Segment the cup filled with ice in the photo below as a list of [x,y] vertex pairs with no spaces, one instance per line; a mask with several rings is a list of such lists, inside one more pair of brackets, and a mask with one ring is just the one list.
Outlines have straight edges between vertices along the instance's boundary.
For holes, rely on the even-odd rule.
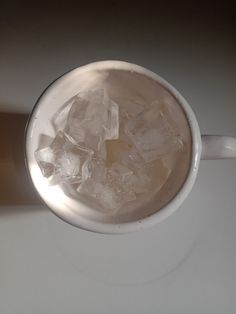
[[123,62],[114,61],[120,68],[111,66],[112,62],[100,62],[76,69],[63,76],[50,86],[39,100],[31,116],[27,131],[27,162],[32,180],[41,197],[54,213],[68,222],[89,230],[113,232],[115,228],[146,219],[164,207],[178,192],[186,178],[191,160],[191,132],[184,112],[176,99],[166,87],[142,73],[143,68],[136,66],[138,71],[132,71],[132,67]]
[[120,109],[119,102],[115,102],[109,95],[106,89],[97,88],[81,92],[74,96],[69,103],[65,104],[55,114],[52,120],[56,133],[50,145],[35,151],[35,157],[43,175],[47,180],[49,185],[56,185],[62,183],[70,183],[76,193],[92,198],[102,206],[107,213],[114,213],[124,206],[140,197],[144,197],[153,191],[152,186],[155,186],[155,193],[159,190],[167,180],[171,170],[165,163],[163,156],[182,150],[184,145],[173,118],[164,101],[154,100],[148,109],[137,103],[131,103],[125,108]]

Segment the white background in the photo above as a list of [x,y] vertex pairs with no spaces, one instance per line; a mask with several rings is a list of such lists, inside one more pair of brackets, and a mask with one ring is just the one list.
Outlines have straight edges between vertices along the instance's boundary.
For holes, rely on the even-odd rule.
[[[98,235],[77,229],[61,221],[41,205],[0,205],[0,314],[33,314],[48,313],[52,314],[97,313],[110,314],[127,313],[131,314],[156,313],[236,313],[236,307],[236,160],[201,161],[198,179],[191,194],[179,210],[164,222],[145,232],[118,236]],[[37,7],[22,0],[0,11],[0,111],[29,113],[40,94],[52,80],[72,68],[97,60],[114,59],[129,61],[147,67],[162,76],[180,91],[192,107],[198,120],[202,133],[221,134],[236,136],[236,48],[236,25],[231,2],[226,2],[217,7],[209,2],[196,8],[168,4],[154,7],[147,3],[141,6],[120,4],[116,1],[85,5],[66,3],[61,7],[59,3]]]

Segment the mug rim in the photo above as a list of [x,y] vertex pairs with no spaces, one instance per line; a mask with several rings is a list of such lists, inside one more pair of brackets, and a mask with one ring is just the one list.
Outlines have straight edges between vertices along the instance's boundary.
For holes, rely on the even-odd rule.
[[[52,82],[42,93],[36,102],[30,115],[25,130],[25,157],[26,165],[31,181],[39,196],[49,209],[61,219],[70,224],[85,230],[105,234],[121,234],[141,230],[153,226],[167,218],[179,208],[190,192],[195,182],[199,166],[202,147],[200,130],[193,110],[183,96],[168,82],[157,74],[141,66],[129,62],[114,60],[107,60],[94,62],[81,66],[75,68],[63,74]],[[75,214],[58,212],[56,209],[49,207],[38,191],[32,179],[29,165],[28,152],[30,145],[32,124],[33,117],[40,104],[43,100],[43,96],[53,88],[66,77],[77,71],[86,70],[105,70],[108,69],[115,69],[131,71],[146,76],[162,85],[165,88],[175,97],[183,109],[187,119],[191,133],[192,144],[191,161],[187,176],[183,184],[176,195],[164,206],[159,210],[146,217],[139,220],[117,224],[102,222],[87,220],[84,221],[77,219]]]

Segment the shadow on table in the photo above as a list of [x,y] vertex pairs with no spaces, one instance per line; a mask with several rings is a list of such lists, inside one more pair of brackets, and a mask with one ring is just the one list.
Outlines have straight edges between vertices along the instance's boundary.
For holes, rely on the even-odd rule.
[[[0,113],[0,141],[1,145],[0,150],[0,213],[10,213],[11,211],[27,211],[31,209],[28,205],[34,206],[42,205],[42,203],[38,197],[29,179],[24,160],[24,132],[28,117],[26,114],[20,114]],[[19,210],[17,208],[19,205]]]

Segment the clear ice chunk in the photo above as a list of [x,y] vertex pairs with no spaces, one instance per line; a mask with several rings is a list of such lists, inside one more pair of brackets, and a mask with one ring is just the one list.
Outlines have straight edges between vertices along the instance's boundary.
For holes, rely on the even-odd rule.
[[111,184],[114,183],[115,185],[118,181],[121,184],[125,184],[128,179],[133,175],[133,171],[123,165],[118,163],[114,163],[110,168],[108,172],[109,179]]
[[126,177],[133,173],[129,170],[121,165],[116,165],[111,168],[107,168],[103,161],[97,160],[92,159],[87,169],[86,175],[86,179],[81,183],[77,190],[80,193],[88,197],[93,198],[103,207],[106,212],[114,213],[126,203],[136,199],[135,193],[127,188],[124,184]]
[[154,160],[163,155],[175,152],[182,149],[183,143],[177,126],[175,122],[173,117],[168,110],[167,106],[164,105],[157,102],[153,102],[150,106],[149,110],[141,113],[137,116],[126,123],[125,128],[125,132],[137,149],[140,154],[146,162],[150,162]]
[[119,136],[119,106],[109,97],[104,89],[96,89],[96,90],[79,93],[71,108],[67,121],[67,126],[66,131],[77,143],[81,143],[94,150],[98,151],[105,140],[112,139],[117,139]]
[[105,163],[106,162],[102,159],[96,158],[94,155],[94,157],[86,162],[83,168],[82,174],[83,174],[82,178],[84,182],[85,181],[88,179],[91,179],[95,181],[103,182],[103,184],[106,180],[107,170]]
[[117,211],[120,207],[121,206],[119,202],[117,202],[117,196],[116,191],[115,191],[110,187],[100,182],[96,182],[90,179],[81,184],[78,189],[78,192],[88,197],[94,198],[102,207],[105,212],[113,213]]
[[54,161],[54,154],[52,149],[50,148],[52,147],[45,147],[45,148],[35,151],[35,157],[37,162],[44,177],[48,178],[48,177],[52,176],[54,169],[54,165],[53,167]]
[[164,162],[165,157],[158,158],[154,161],[148,163],[144,160],[135,147],[126,152],[122,157],[122,164],[133,171],[133,175],[128,182],[133,190],[137,193],[143,193],[155,190],[156,193],[164,185],[168,178],[171,172],[171,168]]
[[55,138],[50,146],[41,150],[35,152],[35,157],[39,165],[43,175],[50,179],[49,183],[52,185],[58,184],[63,182],[76,183],[81,182],[82,178],[82,172],[84,164],[90,160],[93,154],[91,150],[81,146],[77,144],[68,136],[64,133],[60,131]]
[[[158,158],[158,160],[148,163],[141,156],[136,148],[132,146],[129,142],[124,139],[120,140],[106,141],[107,147],[107,162],[111,169],[116,169],[118,166],[125,174],[125,168],[129,176],[127,174],[123,183],[127,190],[130,190],[137,194],[148,192],[153,189],[158,190],[161,188],[168,178],[170,173],[170,169],[162,163],[162,158]],[[121,177],[121,172],[120,175],[116,177]]]
[[73,98],[64,104],[56,113],[53,117],[52,120],[52,124],[56,132],[61,131],[62,131],[65,129],[68,116],[69,113],[72,106],[75,101],[75,99]]
[[[149,178],[143,173],[134,170],[122,164],[116,163],[114,163],[111,167],[109,171],[110,178],[111,184],[114,182],[119,184],[127,194],[133,195],[145,192],[147,191],[147,185],[150,181],[150,178]],[[132,199],[134,200],[136,197]]]
[[171,172],[171,170],[164,164],[162,158],[150,163],[137,163],[132,165],[132,169],[122,164],[115,163],[110,167],[105,166],[93,161],[92,167],[89,167],[90,171],[90,176],[87,176],[86,180],[81,183],[77,191],[82,194],[93,198],[103,207],[106,212],[115,213],[123,206],[127,204],[128,202],[136,200],[140,195],[149,194],[154,194],[160,190],[166,182]]
[[168,167],[165,162],[165,157],[162,157],[152,162],[145,164],[145,173],[150,179],[149,186],[149,190],[150,190],[155,193],[157,193],[164,185],[167,181],[171,173],[172,169]]
[[122,118],[129,119],[136,116],[144,110],[144,105],[132,99],[126,98],[121,98],[117,99],[117,103],[120,105],[120,114]]
[[84,119],[87,107],[89,103],[89,102],[84,96],[83,98],[83,93],[81,93],[75,97],[72,105],[69,111],[69,113],[67,119],[66,127],[65,129],[70,136],[78,143],[83,143],[85,139],[85,131],[83,127],[84,123],[86,123],[85,119]]

